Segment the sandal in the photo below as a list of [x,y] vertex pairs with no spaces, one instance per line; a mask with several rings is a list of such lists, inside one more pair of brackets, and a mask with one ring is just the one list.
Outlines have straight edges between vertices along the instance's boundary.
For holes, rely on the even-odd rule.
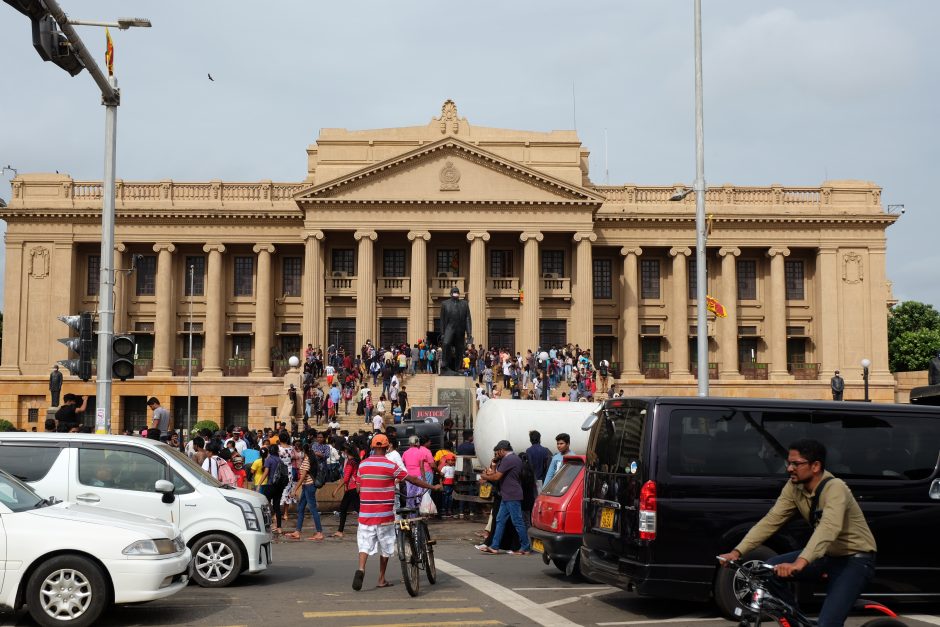
[[296,540],[300,540],[301,538],[300,533],[295,531],[284,534],[283,538],[288,538]]
[[342,532],[336,531],[338,532],[335,532],[329,537],[334,538],[343,538],[344,536],[343,532]]
[[489,547],[487,547],[483,549],[479,549],[482,553],[486,554],[490,554],[497,555],[501,554],[501,551],[493,549]]
[[324,536],[320,533],[313,536],[307,538],[308,541],[322,542],[324,540]]

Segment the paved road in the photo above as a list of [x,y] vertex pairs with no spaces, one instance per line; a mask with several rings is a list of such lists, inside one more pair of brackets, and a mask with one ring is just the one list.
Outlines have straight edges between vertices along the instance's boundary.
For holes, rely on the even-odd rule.
[[[432,525],[432,534],[440,540],[437,547],[438,583],[432,586],[422,579],[420,595],[412,599],[402,585],[398,562],[393,558],[389,565],[389,578],[395,586],[376,590],[377,564],[371,557],[363,590],[357,593],[350,588],[356,562],[355,526],[348,538],[320,543],[281,541],[275,547],[275,566],[261,576],[243,577],[232,588],[204,589],[193,585],[173,597],[148,604],[113,608],[95,627],[152,627],[168,625],[189,625],[203,627],[284,626],[455,627],[519,625],[612,627],[616,625],[717,627],[727,625],[709,605],[643,598],[612,588],[566,578],[553,565],[545,566],[538,556],[483,555],[472,548],[477,524],[452,521]],[[940,606],[912,605],[899,607],[904,614],[921,618],[905,620],[911,625],[940,625]],[[25,615],[0,614],[0,625],[32,625]],[[335,519],[325,518],[327,532],[335,530]],[[853,618],[847,625],[860,626],[865,619]]]

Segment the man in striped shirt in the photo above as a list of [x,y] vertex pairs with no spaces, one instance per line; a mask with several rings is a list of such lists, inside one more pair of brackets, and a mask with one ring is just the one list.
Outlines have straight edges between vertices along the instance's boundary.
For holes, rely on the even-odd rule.
[[372,438],[371,446],[373,450],[372,455],[361,462],[358,471],[360,498],[359,522],[357,536],[359,560],[353,583],[353,589],[358,591],[362,588],[365,566],[369,555],[380,552],[380,563],[377,587],[382,588],[392,586],[384,579],[388,560],[395,550],[395,528],[391,524],[394,520],[395,487],[397,482],[403,480],[426,489],[442,490],[440,485],[432,485],[418,477],[409,475],[396,464],[384,457],[390,445],[387,436],[383,434],[377,434]]

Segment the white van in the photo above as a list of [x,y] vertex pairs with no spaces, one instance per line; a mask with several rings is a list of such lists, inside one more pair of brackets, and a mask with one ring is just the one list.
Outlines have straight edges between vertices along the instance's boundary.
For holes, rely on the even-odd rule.
[[233,582],[242,572],[255,573],[265,570],[272,561],[271,512],[266,498],[257,492],[226,487],[206,473],[184,454],[160,442],[138,437],[85,434],[31,433],[0,433],[0,467],[29,485],[40,495],[91,506],[131,512],[168,520],[178,525],[193,555],[193,579],[203,587],[224,587]]

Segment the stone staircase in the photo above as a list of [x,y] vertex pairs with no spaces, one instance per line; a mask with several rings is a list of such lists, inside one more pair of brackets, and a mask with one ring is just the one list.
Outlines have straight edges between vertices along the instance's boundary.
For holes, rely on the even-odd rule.
[[[435,375],[425,374],[419,374],[413,375],[407,374],[403,376],[402,385],[408,395],[409,406],[425,406],[431,404],[433,392],[433,379]],[[371,425],[366,425],[364,416],[355,415],[355,406],[351,400],[349,407],[350,411],[348,415],[343,414],[341,404],[338,416],[341,428],[354,433],[361,429],[371,430]],[[381,393],[382,385],[380,377],[378,386],[369,388],[373,390],[373,398],[377,400]],[[391,414],[388,410],[385,415],[386,425],[390,424]]]

